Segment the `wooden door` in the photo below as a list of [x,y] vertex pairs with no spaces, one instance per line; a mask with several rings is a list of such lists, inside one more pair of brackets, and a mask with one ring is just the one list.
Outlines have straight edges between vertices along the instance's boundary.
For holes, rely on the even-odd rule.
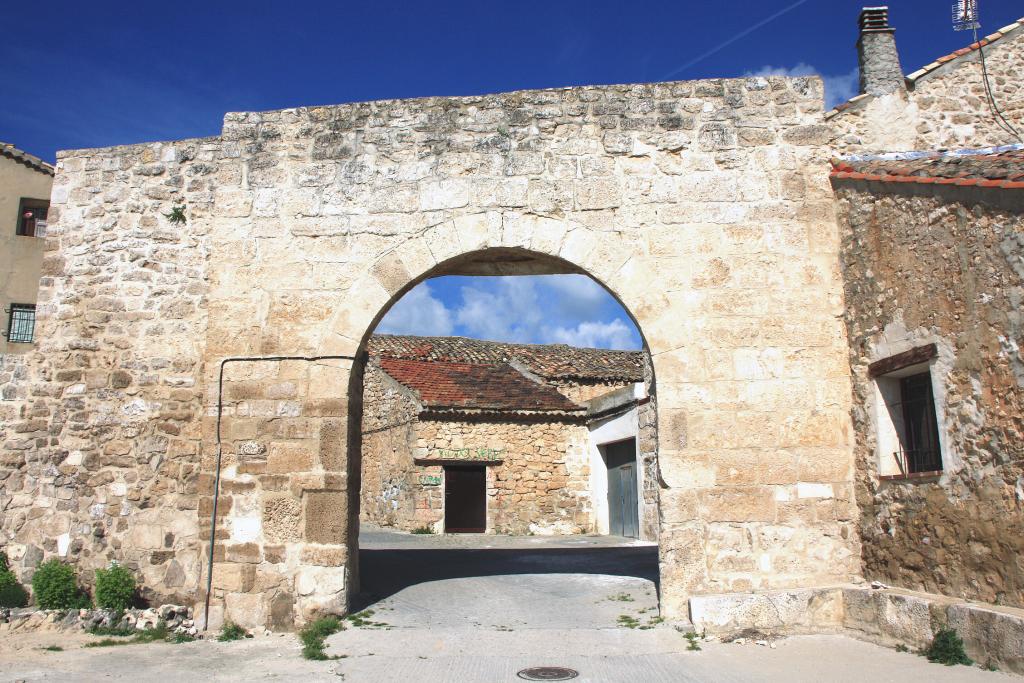
[[486,468],[482,466],[446,466],[444,470],[445,474],[445,533],[484,533],[486,529]]
[[609,534],[633,538],[639,538],[639,532],[636,461],[636,448],[634,438],[624,441],[611,444],[604,447],[608,474]]

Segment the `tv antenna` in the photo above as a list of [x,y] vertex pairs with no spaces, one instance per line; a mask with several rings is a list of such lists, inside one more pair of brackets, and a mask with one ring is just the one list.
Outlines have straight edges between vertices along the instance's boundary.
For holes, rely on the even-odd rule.
[[957,0],[952,8],[952,22],[954,31],[965,31],[969,30],[974,31],[981,27],[978,18],[978,4],[977,0]]

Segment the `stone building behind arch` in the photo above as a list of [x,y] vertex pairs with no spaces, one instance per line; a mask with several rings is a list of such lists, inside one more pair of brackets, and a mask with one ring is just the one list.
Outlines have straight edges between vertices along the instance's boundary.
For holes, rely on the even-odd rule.
[[[376,335],[368,341],[369,362],[364,380],[364,398],[360,517],[363,522],[410,531],[465,531],[548,535],[610,533],[656,541],[658,530],[657,452],[653,427],[649,365],[642,352],[579,348],[558,344],[542,345],[499,343],[455,337]],[[468,469],[482,473],[480,480],[453,488],[459,474]],[[468,505],[478,519],[469,529],[460,522]]]

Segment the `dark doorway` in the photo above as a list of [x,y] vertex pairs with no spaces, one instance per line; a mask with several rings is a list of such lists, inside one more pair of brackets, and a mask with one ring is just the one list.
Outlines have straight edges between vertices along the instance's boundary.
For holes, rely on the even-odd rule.
[[636,443],[634,438],[603,446],[608,473],[609,534],[633,538],[639,538],[636,459]]
[[445,473],[444,516],[446,533],[484,533],[486,529],[486,470],[484,466],[444,466]]

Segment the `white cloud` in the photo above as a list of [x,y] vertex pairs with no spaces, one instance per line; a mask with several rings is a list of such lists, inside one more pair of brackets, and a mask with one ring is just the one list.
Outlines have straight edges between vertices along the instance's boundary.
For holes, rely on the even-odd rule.
[[821,77],[824,83],[825,93],[825,110],[831,109],[838,104],[847,101],[859,93],[859,74],[856,68],[846,74],[830,75],[824,75],[816,68],[808,64],[801,62],[792,67],[777,67],[766,65],[755,71],[745,73],[744,77],[773,76],[782,76],[793,77],[817,75]]
[[581,322],[574,328],[557,327],[551,330],[552,341],[580,347],[619,349],[634,349],[636,346],[631,328],[617,317],[609,322],[591,321]]
[[545,318],[538,296],[535,278],[509,276],[491,278],[481,282],[481,287],[471,286],[461,288],[462,304],[455,313],[456,320],[465,330],[469,336],[493,340],[532,343],[536,342],[538,330],[543,326]]
[[559,310],[564,314],[580,317],[598,315],[611,296],[603,287],[590,277],[578,274],[569,274],[544,278],[543,283],[558,295],[557,302]]
[[451,335],[454,328],[450,312],[443,302],[434,297],[428,284],[421,283],[401,298],[385,316],[377,328],[376,332],[396,334],[412,334],[432,336],[442,336]]
[[526,343],[562,343],[578,346],[621,349],[639,348],[639,337],[611,296],[596,282],[583,275],[558,276],[517,276],[473,278],[457,290],[440,284],[432,290],[426,283],[419,285],[397,303],[380,324],[378,332],[445,336],[455,334],[490,340]]

